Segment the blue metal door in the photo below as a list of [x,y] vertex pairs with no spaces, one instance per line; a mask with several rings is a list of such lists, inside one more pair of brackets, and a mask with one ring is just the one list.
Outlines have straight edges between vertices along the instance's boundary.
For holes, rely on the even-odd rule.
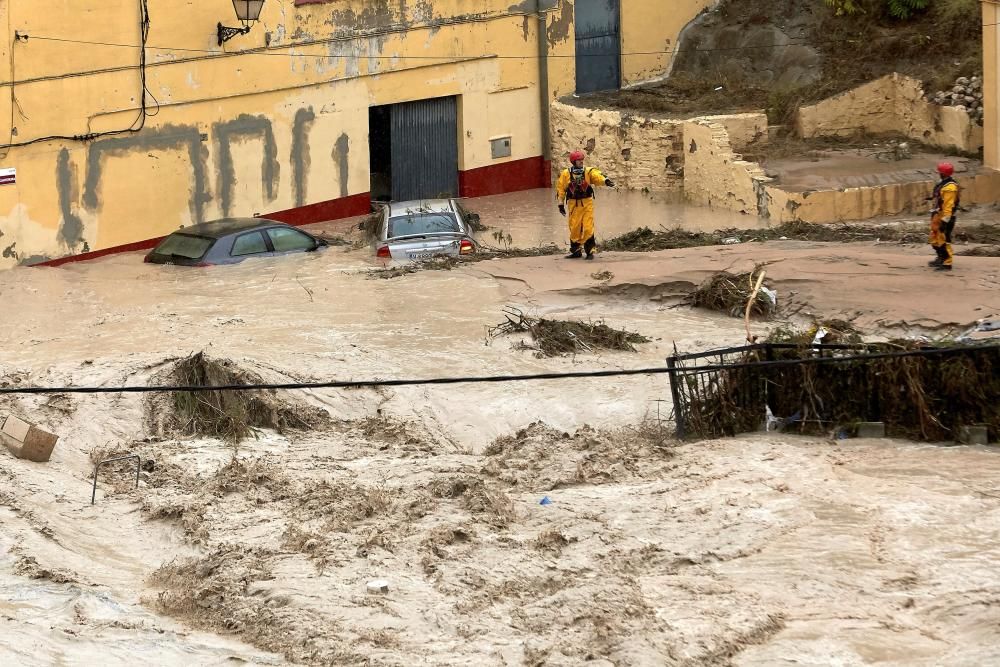
[[619,0],[577,0],[575,6],[576,76],[576,89],[578,93],[585,93],[619,88],[621,84],[621,53]]
[[447,97],[395,104],[391,108],[391,179],[392,200],[405,201],[416,199],[445,198],[458,196],[458,153],[457,98]]

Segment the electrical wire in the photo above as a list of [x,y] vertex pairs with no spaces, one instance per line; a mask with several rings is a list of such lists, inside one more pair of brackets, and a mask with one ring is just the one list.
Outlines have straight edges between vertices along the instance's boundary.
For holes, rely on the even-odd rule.
[[808,358],[706,365],[686,367],[682,366],[629,369],[512,375],[445,377],[422,379],[384,379],[286,383],[266,383],[206,386],[202,385],[125,386],[115,387],[0,387],[0,394],[52,394],[56,393],[81,394],[192,392],[270,390],[335,389],[494,383],[651,375],[688,375],[748,368],[766,368],[819,363],[843,363],[857,361],[907,357],[938,356],[963,353],[971,349],[982,350],[1000,350],[1000,344],[978,344],[966,346],[935,348],[831,357],[821,356]]
[[[148,0],[139,0],[139,8],[140,12],[139,23],[141,44],[131,46],[140,50],[140,55],[138,67],[140,76],[141,96],[140,108],[136,118],[126,129],[95,132],[90,132],[78,135],[50,135],[36,138],[22,142],[13,142],[13,108],[11,112],[11,137],[8,143],[0,146],[0,150],[5,150],[9,152],[10,148],[27,146],[43,142],[56,140],[77,141],[85,141],[108,136],[137,133],[144,127],[146,119],[156,115],[159,110],[159,103],[148,88],[146,73],[147,67],[146,48],[150,27],[150,19],[148,9]],[[11,51],[11,62],[12,74],[10,83],[12,100],[16,100],[14,93],[14,86],[18,83],[25,83],[15,81],[13,66],[13,45]],[[157,111],[150,114],[147,102],[147,96],[153,99]],[[30,34],[18,33],[26,40],[30,38]],[[136,68],[133,66],[126,69]]]
[[[471,56],[460,54],[428,55],[382,55],[314,53],[287,53],[277,52],[278,49],[292,49],[300,47],[352,41],[369,37],[369,35],[354,36],[287,44],[236,52],[213,49],[198,49],[186,47],[146,45],[146,49],[157,51],[183,52],[222,56],[235,56],[244,55],[278,57],[337,58],[365,60],[434,60],[473,57],[485,57],[516,60],[537,59],[543,57],[536,54],[505,55],[501,54],[478,54]],[[856,39],[832,39],[809,42],[795,41],[782,44],[771,44],[687,49],[686,52],[716,52],[747,51],[827,44],[857,43]],[[140,48],[137,44],[84,40],[59,37],[31,35],[31,39],[86,45],[125,48]],[[621,57],[671,55],[680,49],[674,48],[662,50],[624,52],[617,54]],[[570,59],[594,57],[608,57],[603,54],[550,54],[543,56],[548,59]],[[174,64],[185,61],[169,61],[161,64]]]

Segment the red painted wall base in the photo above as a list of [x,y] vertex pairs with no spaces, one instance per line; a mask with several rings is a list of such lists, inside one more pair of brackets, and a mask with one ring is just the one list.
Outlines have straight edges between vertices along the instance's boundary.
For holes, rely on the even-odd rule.
[[460,197],[478,197],[541,188],[550,187],[550,164],[538,156],[460,172],[459,177]]

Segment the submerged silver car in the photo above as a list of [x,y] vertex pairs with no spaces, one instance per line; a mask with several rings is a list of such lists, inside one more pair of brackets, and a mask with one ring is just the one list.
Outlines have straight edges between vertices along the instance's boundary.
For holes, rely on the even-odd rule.
[[451,199],[436,199],[378,204],[375,241],[376,256],[380,258],[407,261],[427,259],[440,255],[455,256],[475,253],[478,247],[473,237],[473,216],[456,201]]

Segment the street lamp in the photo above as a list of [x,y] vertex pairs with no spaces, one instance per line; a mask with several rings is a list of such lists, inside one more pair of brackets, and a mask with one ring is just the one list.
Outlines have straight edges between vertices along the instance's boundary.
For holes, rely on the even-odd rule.
[[252,24],[258,20],[265,0],[232,0],[237,17],[244,27],[240,28],[234,28],[223,26],[220,21],[218,25],[218,42],[219,46],[233,37],[239,34],[246,34],[250,31]]

